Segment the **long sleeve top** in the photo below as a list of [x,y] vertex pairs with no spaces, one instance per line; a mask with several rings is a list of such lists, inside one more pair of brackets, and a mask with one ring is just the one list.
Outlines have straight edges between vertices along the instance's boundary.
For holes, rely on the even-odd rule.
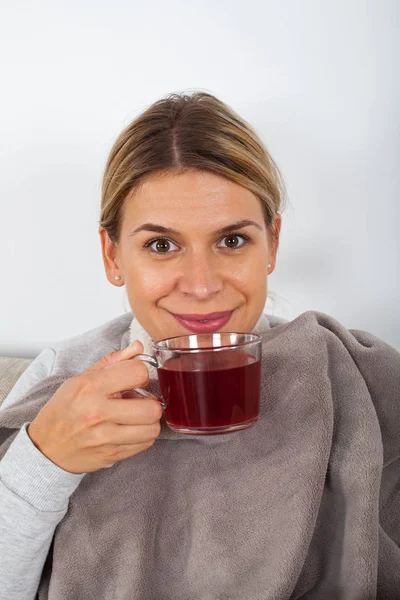
[[[67,512],[69,499],[85,475],[67,472],[56,465],[39,451],[32,442],[26,430],[29,423],[25,423],[12,442],[0,464],[0,586],[1,597],[16,600],[35,600],[40,578],[56,527]],[[1,411],[11,406],[34,385],[51,374],[55,359],[55,351],[46,347],[27,368],[3,403]]]

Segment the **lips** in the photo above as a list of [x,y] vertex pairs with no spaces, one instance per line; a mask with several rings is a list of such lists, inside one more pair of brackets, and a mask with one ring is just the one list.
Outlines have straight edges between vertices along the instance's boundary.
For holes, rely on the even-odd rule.
[[190,321],[194,321],[207,320],[224,318],[232,313],[234,311],[225,311],[223,312],[216,312],[205,314],[174,314],[174,316]]
[[176,320],[187,329],[193,332],[200,333],[212,333],[221,330],[228,322],[234,310],[231,311],[217,312],[205,314],[174,314],[172,313]]

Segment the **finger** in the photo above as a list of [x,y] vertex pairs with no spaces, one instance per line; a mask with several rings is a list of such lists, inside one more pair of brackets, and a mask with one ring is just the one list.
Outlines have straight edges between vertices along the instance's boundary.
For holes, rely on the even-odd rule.
[[86,371],[86,379],[90,381],[95,390],[105,396],[112,396],[118,392],[122,392],[137,387],[144,387],[148,385],[149,381],[149,374],[146,366],[143,362],[133,359],[121,361],[107,366],[100,370],[90,371]]
[[154,439],[149,442],[138,444],[127,445],[119,446],[116,456],[111,459],[112,461],[106,468],[114,466],[114,464],[130,457],[135,456],[140,453],[147,450],[156,443]]
[[161,403],[156,400],[150,399],[140,399],[126,398],[121,400],[113,399],[107,399],[106,403],[107,421],[111,422],[118,425],[150,425],[161,420],[162,412],[162,408]]
[[129,457],[137,454],[143,451],[148,449],[155,443],[155,439],[148,442],[140,444],[127,445],[121,446],[120,460],[122,460]]
[[138,354],[143,353],[144,350],[143,345],[139,340],[135,340],[132,344],[120,350],[108,353],[86,370],[89,371],[96,371],[101,370],[108,366],[119,362],[125,360],[129,359]]
[[113,427],[110,433],[107,437],[108,438],[107,445],[130,445],[146,443],[155,439],[159,436],[161,429],[160,423],[158,422],[150,425],[117,425]]

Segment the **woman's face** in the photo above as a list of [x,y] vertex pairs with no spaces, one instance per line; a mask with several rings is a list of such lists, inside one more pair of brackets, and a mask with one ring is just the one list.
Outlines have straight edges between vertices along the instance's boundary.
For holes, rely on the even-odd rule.
[[[104,229],[100,229],[103,258],[108,279],[114,286],[125,283],[132,312],[154,340],[192,333],[193,329],[173,315],[193,315],[205,317],[210,313],[233,311],[225,324],[219,327],[218,331],[251,331],[262,313],[267,298],[267,276],[274,269],[277,246],[268,236],[260,201],[252,192],[220,176],[207,172],[192,170],[182,174],[157,175],[148,179],[126,199],[120,240],[117,244],[111,243]],[[280,218],[278,214],[274,228],[279,236]],[[241,226],[236,223],[242,221],[253,221]],[[115,279],[116,274],[122,276],[119,284]]]

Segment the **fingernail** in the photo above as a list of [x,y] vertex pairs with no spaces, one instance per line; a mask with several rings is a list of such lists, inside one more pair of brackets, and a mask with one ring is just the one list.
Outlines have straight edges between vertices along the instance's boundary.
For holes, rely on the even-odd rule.
[[133,342],[128,346],[127,347],[127,348],[131,348],[136,347],[139,345],[139,341],[137,340],[136,340]]
[[128,353],[128,354],[132,351],[139,350],[139,344],[138,340],[135,340],[134,342],[129,345],[125,348],[123,350],[124,353]]

